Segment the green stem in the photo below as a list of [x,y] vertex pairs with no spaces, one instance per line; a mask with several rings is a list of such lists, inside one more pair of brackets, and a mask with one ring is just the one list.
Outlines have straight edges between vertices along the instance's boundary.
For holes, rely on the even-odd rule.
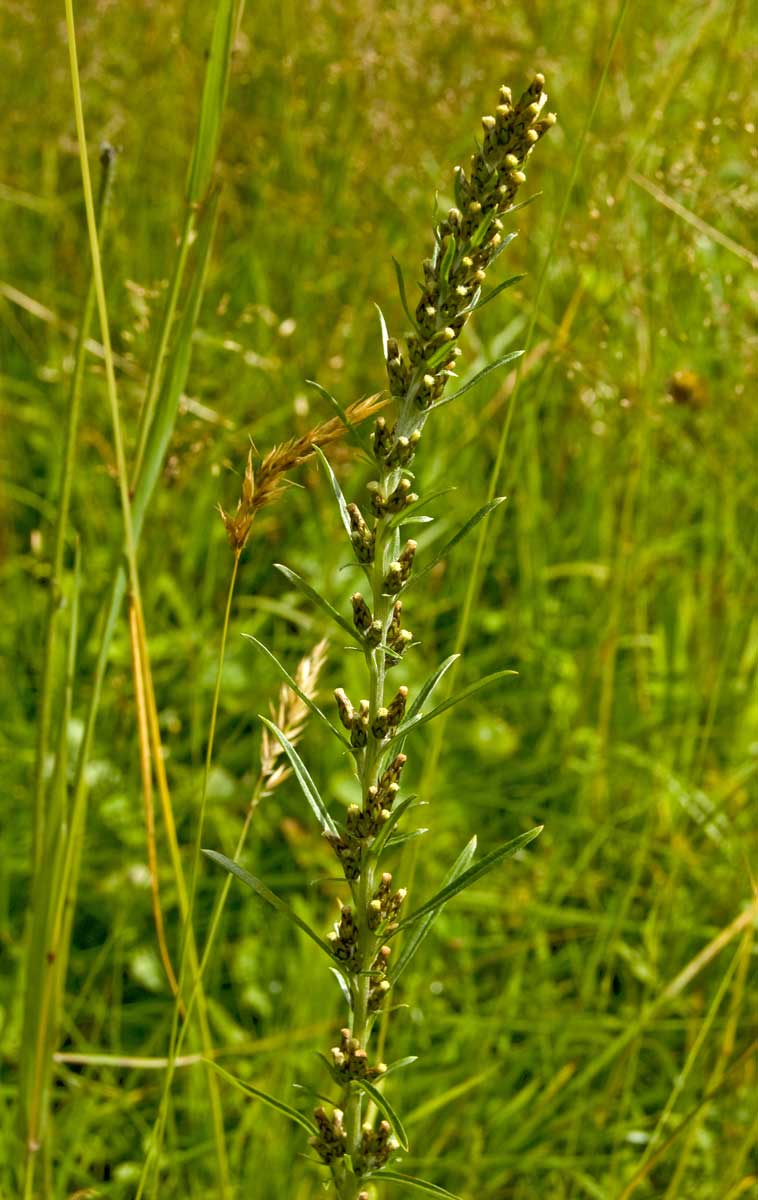
[[[189,949],[200,869],[202,844],[207,806],[208,786],[214,748],[226,647],[241,552],[236,551],[227,594],[211,712],[199,811],[196,827],[187,911],[183,929],[179,975],[179,988],[175,1002],[167,1064],[158,1114],[148,1153],[142,1171],[135,1200],[142,1200],[155,1162],[156,1167],[153,1194],[157,1196],[159,1187],[158,1168],[167,1119],[171,1088],[175,1071],[181,1033],[182,1001],[189,961]],[[195,994],[207,957],[205,953],[196,977]],[[223,1186],[228,1190],[228,1179]]]
[[[45,771],[52,719],[53,679],[58,620],[61,611],[63,565],[76,453],[76,447],[87,344],[95,305],[94,271],[90,278],[76,343],[74,368],[69,395],[62,464],[59,485],[42,663],[35,769],[33,848],[32,869],[35,877],[41,865],[45,840]],[[101,154],[101,176],[97,207],[96,224],[101,241],[116,153],[108,146]]]

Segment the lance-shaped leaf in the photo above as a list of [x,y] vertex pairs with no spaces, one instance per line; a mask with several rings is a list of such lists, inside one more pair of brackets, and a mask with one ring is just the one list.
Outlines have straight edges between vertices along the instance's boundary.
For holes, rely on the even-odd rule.
[[428,408],[427,412],[447,404],[463,395],[478,384],[485,377],[493,371],[522,356],[525,351],[517,350],[503,356],[490,363],[480,371],[458,390],[437,400]]
[[[394,984],[410,962],[429,933],[434,922],[444,906],[444,901],[437,908],[427,914],[408,935],[403,944],[402,950],[389,975],[390,981]],[[446,875],[443,881],[442,890],[462,875],[470,865],[477,847],[477,839],[475,835],[464,848]]]
[[216,862],[229,872],[238,878],[272,907],[293,922],[333,960],[333,956],[329,944],[314,931],[297,913],[259,879],[248,872],[235,862],[219,852],[208,849],[203,849],[202,853],[210,859]]
[[347,619],[342,616],[336,608],[311,585],[294,571],[280,563],[273,564],[285,577],[289,581],[318,606],[363,649],[365,644],[354,627]]
[[326,457],[318,446],[314,446],[313,449],[325,468],[335,497],[337,501],[344,528],[350,538],[353,529],[352,528],[346,502],[338,481]]
[[441,663],[426,680],[415,697],[408,711],[408,720],[412,719],[421,712],[424,704],[431,696],[443,677],[458,659],[460,654],[454,653]]
[[446,903],[453,897],[473,884],[506,859],[511,857],[542,833],[543,826],[538,826],[532,829],[490,852],[478,863],[469,868],[445,886],[427,902],[398,924],[397,928],[401,929],[413,923]]
[[[491,264],[495,262],[498,257],[502,254],[511,243],[519,234],[515,231],[507,235],[496,249],[491,259]],[[515,211],[515,208],[511,210],[511,212]],[[521,206],[516,206],[517,208]]]
[[414,582],[422,578],[427,574],[461,541],[491,512],[506,500],[506,496],[500,496],[486,503],[464,523],[451,539],[436,553],[434,557],[419,570],[414,571],[406,587],[412,586]]
[[351,439],[361,451],[368,454],[369,444],[367,436],[350,420],[345,409],[330,392],[315,380],[305,379],[306,383],[318,391],[321,396],[325,398],[343,424]]
[[402,816],[413,808],[425,806],[428,802],[418,801],[416,795],[412,794],[393,806],[389,817],[380,830],[371,846],[371,853],[378,858],[382,851],[393,829]]
[[388,343],[389,337],[387,325],[382,311],[378,304],[375,303],[375,307],[379,316],[382,340],[383,356],[386,362],[388,355]]
[[329,720],[323,712],[289,674],[281,663],[265,645],[252,635],[242,634],[244,638],[254,644],[273,664],[281,677],[292,691],[296,694],[305,706],[327,726],[330,730],[346,747],[350,745],[340,732]]
[[383,1092],[372,1083],[365,1079],[358,1079],[353,1082],[368,1094],[378,1109],[383,1112],[393,1128],[401,1147],[404,1151],[408,1151],[408,1140],[405,1130],[399,1117]]
[[393,835],[386,841],[386,849],[393,849],[422,836],[429,832],[429,828],[419,828],[414,830]]
[[404,279],[401,267],[394,255],[392,259],[394,265],[400,298],[405,313],[414,331],[418,331],[416,319],[411,310],[408,303]]
[[316,1134],[318,1130],[314,1123],[308,1118],[286,1103],[251,1085],[237,1078],[218,1065],[215,1061],[206,1058],[202,1060],[221,1076],[226,1081],[242,1092],[260,1100],[273,1109],[299,1125],[310,1134]]
[[416,516],[422,506],[430,504],[434,501],[448,494],[456,488],[453,487],[447,487],[428,494],[424,498],[409,505],[399,513],[393,515],[387,522],[387,529],[393,529],[398,528],[410,523],[410,518]]
[[274,723],[261,715],[260,719],[277,739],[290,762],[294,773],[297,778],[305,797],[312,809],[324,831],[334,835],[338,835],[338,830],[323,801],[313,780],[299,755],[287,737]]
[[466,315],[478,311],[494,299],[502,292],[511,287],[524,278],[526,274],[523,273],[512,276],[503,281],[496,287],[483,296],[480,296],[458,315]]
[[455,235],[449,234],[439,271],[439,276],[440,282],[444,285],[448,284],[449,274],[455,258],[457,243]]
[[420,1191],[433,1196],[440,1197],[444,1200],[461,1200],[459,1197],[443,1188],[424,1180],[399,1172],[385,1169],[365,1178],[374,1178],[401,1183],[412,1189]]
[[382,1074],[382,1079],[386,1078],[391,1073],[413,1064],[418,1060],[418,1056],[413,1055],[407,1056],[390,1064]]
[[460,703],[479,691],[502,678],[517,675],[516,671],[509,669],[504,669],[479,679],[460,692],[444,701],[426,713],[418,713],[401,725],[393,739],[389,742],[385,751],[386,755],[392,750],[399,739],[404,739],[408,733],[431,720],[448,709]]

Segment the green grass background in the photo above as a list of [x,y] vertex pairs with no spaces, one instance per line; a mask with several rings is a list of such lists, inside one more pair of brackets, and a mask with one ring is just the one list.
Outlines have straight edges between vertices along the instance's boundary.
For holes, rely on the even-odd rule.
[[[261,0],[247,6],[237,41],[217,173],[222,186],[219,223],[184,406],[139,549],[146,619],[179,832],[189,866],[230,554],[214,505],[234,503],[250,437],[261,450],[332,415],[304,381],[315,377],[346,403],[385,384],[374,300],[402,331],[391,254],[413,281],[430,242],[434,193],[449,204],[453,164],[464,159],[502,81],[519,90],[541,68],[560,123],[537,149],[525,191],[543,195],[513,221],[520,232],[500,270],[528,276],[485,310],[464,335],[466,368],[521,345],[536,315],[499,489],[509,498],[489,524],[484,577],[459,682],[511,665],[520,675],[475,698],[449,721],[412,880],[420,902],[474,832],[485,850],[540,822],[546,831],[526,852],[450,905],[402,983],[388,1037],[387,1059],[418,1053],[420,1062],[387,1084],[412,1138],[404,1168],[472,1200],[619,1200],[652,1139],[662,1152],[633,1193],[639,1200],[723,1200],[758,1195],[756,1057],[755,947],[748,923],[671,990],[666,987],[753,902],[757,743],[755,296],[755,166],[751,7],[742,1],[629,3],[601,91],[616,5],[520,2],[333,3]],[[0,508],[2,760],[0,887],[0,1195],[20,1195],[16,1097],[29,869],[37,683],[65,398],[89,267],[62,6],[18,0],[3,11],[0,86],[0,400],[4,433]],[[105,264],[124,424],[131,438],[176,240],[212,17],[205,3],[82,3],[76,13],[88,135],[121,147]],[[70,1053],[160,1057],[167,1049],[172,1010],[152,927],[127,626],[122,619],[114,643],[89,774],[90,802],[60,1046]],[[262,637],[290,669],[326,629],[271,565],[283,560],[343,608],[354,585],[326,481],[306,468],[281,504],[262,512],[243,560],[224,680],[205,843],[231,854],[257,767],[259,722],[279,683],[241,633]],[[234,884],[208,979],[213,1036],[225,1067],[301,1108],[325,1082],[317,1059],[344,1020],[338,989],[311,945]],[[159,1070],[59,1064],[39,1196],[133,1197],[160,1094]],[[72,517],[83,560],[82,624],[70,745],[77,746],[99,633],[94,622],[122,533],[101,362],[88,358]],[[421,490],[449,487],[423,551],[483,503],[512,388],[496,373],[434,420],[417,461]],[[292,782],[258,812],[245,862],[324,930],[335,914],[330,858]],[[300,1130],[223,1085],[228,1143],[238,1197],[305,1199],[322,1193]],[[215,1196],[214,1154],[202,1068],[178,1071],[159,1194],[165,1198]],[[413,687],[454,645],[473,546],[467,542],[408,599],[408,623],[421,642],[405,672]],[[309,728],[303,753],[336,809],[352,798],[348,768],[317,727]],[[358,686],[358,667],[334,637],[323,687]],[[201,939],[221,879],[209,864],[202,870],[196,926]],[[358,496],[365,473],[342,448],[330,454],[350,499]],[[167,867],[162,891],[170,946],[178,954],[179,914]],[[597,94],[598,105],[556,240],[581,137]],[[407,782],[420,781],[426,738],[417,737]],[[674,372],[688,372],[689,391],[670,387]]]

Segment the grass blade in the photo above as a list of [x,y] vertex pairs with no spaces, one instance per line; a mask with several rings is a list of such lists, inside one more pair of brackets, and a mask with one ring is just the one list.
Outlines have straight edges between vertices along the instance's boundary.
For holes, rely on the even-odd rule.
[[326,807],[308,771],[299,755],[284,733],[270,720],[262,716],[261,720],[277,739],[290,762],[305,797],[324,831],[334,835],[339,832]]
[[492,851],[483,859],[447,884],[430,900],[398,924],[398,929],[408,926],[470,886],[481,878],[501,862],[512,856],[536,838],[542,832],[543,826],[537,826]]
[[332,959],[331,950],[327,942],[318,935],[295,911],[275,894],[259,879],[248,872],[221,853],[208,849],[203,849],[202,854],[216,862],[238,878],[272,907],[286,917],[297,926]]
[[187,199],[189,204],[199,204],[204,200],[210,185],[218,146],[222,118],[226,103],[231,59],[231,49],[236,25],[237,7],[235,0],[219,0],[216,12],[205,76],[201,104],[200,119],[187,181]]

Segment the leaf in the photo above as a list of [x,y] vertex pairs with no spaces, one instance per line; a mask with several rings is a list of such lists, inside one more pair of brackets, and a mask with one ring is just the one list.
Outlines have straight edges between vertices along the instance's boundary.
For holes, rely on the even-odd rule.
[[339,832],[326,807],[308,771],[299,755],[284,733],[271,721],[260,715],[260,719],[278,740],[290,763],[306,798],[324,831],[334,835]]
[[458,398],[475,386],[491,372],[522,356],[525,351],[517,350],[503,356],[486,366],[464,385],[452,394],[442,397],[429,406],[427,412],[445,405]]
[[382,1075],[382,1079],[386,1078],[391,1073],[401,1069],[418,1061],[418,1056],[411,1055],[396,1061],[388,1066]]
[[163,464],[176,421],[179,403],[187,382],[193,347],[193,337],[204,292],[208,264],[215,231],[218,206],[218,192],[206,206],[197,236],[195,268],[184,307],[170,351],[153,418],[146,435],[145,448],[132,502],[132,521],[135,540],[139,539],[147,507],[163,468]]
[[383,1112],[392,1126],[403,1150],[407,1152],[408,1148],[408,1142],[407,1135],[401,1121],[385,1095],[372,1083],[365,1079],[354,1080],[357,1085],[369,1095],[378,1109]]
[[374,303],[379,315],[382,339],[383,353],[386,362],[388,355],[388,345],[389,335],[385,319],[382,311],[378,304]]
[[317,1128],[314,1123],[294,1108],[230,1074],[211,1059],[203,1058],[204,1062],[211,1067],[225,1080],[239,1090],[260,1100],[276,1111],[298,1124],[310,1134],[318,1133]]
[[280,563],[274,563],[275,568],[283,574],[285,578],[300,590],[340,627],[355,640],[360,647],[364,649],[363,641],[351,623],[341,615],[337,609],[311,585],[294,571]]
[[429,832],[429,828],[419,828],[406,832],[397,834],[389,838],[385,844],[387,849],[394,848],[404,844],[409,841],[419,838]]
[[499,496],[484,505],[464,523],[456,533],[437,553],[434,557],[419,570],[414,571],[407,586],[411,586],[414,582],[429,573],[442,559],[446,557],[453,548],[470,533],[482,519],[506,500],[506,496]]
[[498,295],[505,290],[514,285],[525,277],[525,272],[511,276],[494,288],[463,311],[460,315],[466,315],[478,311],[486,305]]
[[378,858],[386,844],[392,830],[402,816],[413,807],[424,807],[428,802],[418,801],[416,795],[412,794],[393,806],[389,818],[382,827],[373,842],[371,848],[371,853]]
[[407,719],[412,719],[421,712],[423,705],[431,696],[446,673],[460,657],[460,653],[454,653],[442,662],[427,679],[419,690],[408,710]]
[[[431,930],[433,924],[443,907],[444,903],[431,912],[427,916],[408,936],[404,943],[398,959],[393,968],[389,973],[390,980],[393,984],[408,965]],[[443,879],[443,889],[462,875],[471,863],[477,847],[477,839],[475,835],[465,847]]]
[[319,936],[297,913],[274,893],[259,879],[219,852],[207,849],[203,849],[202,853],[223,867],[238,878],[249,887],[261,898],[299,927],[303,932],[333,959],[331,949],[326,941]]
[[227,95],[232,44],[234,38],[237,6],[234,0],[219,0],[216,13],[204,83],[198,129],[187,185],[187,199],[190,204],[201,204],[210,185],[220,132],[221,122]]
[[351,536],[352,530],[350,519],[343,493],[332,469],[326,457],[318,446],[314,446],[313,449],[325,468],[334,494],[338,504],[343,524],[349,537]]
[[[505,236],[502,241],[495,251],[490,260],[490,266],[499,257],[518,235],[518,231],[514,231]],[[517,211],[513,209],[509,211]],[[521,207],[521,205],[515,207]]]
[[320,395],[326,399],[344,425],[351,439],[364,453],[368,453],[369,442],[366,436],[362,433],[360,428],[353,423],[348,416],[346,410],[332,394],[315,380],[306,379],[305,382],[319,392]]
[[344,745],[349,747],[349,743],[315,703],[300,687],[270,650],[254,636],[247,634],[243,634],[243,638],[250,641],[268,657],[286,683],[312,713],[318,717]]
[[398,924],[398,929],[407,926],[467,888],[507,858],[511,857],[542,833],[543,826],[537,826],[492,851],[477,864],[471,867],[445,886],[429,901]]
[[352,1011],[353,1005],[353,999],[349,987],[343,974],[338,968],[331,966],[330,969],[335,976],[341,991],[350,1011]]
[[418,332],[416,318],[411,312],[408,302],[406,292],[402,270],[396,258],[393,256],[392,260],[394,265],[401,302],[406,315],[414,331]]
[[439,279],[443,286],[447,284],[450,270],[452,266],[455,256],[457,244],[455,235],[449,233],[444,255],[439,270]]
[[444,701],[425,714],[418,714],[400,726],[395,736],[388,745],[385,752],[389,751],[397,740],[406,736],[410,731],[431,720],[449,708],[456,705],[482,689],[504,677],[517,675],[516,671],[509,669],[504,669],[479,679],[460,692]]
[[430,493],[430,494],[408,506],[399,513],[392,516],[387,523],[387,528],[392,529],[399,528],[410,522],[410,518],[415,516],[418,511],[422,506],[430,504],[434,501],[457,489],[453,486]]
[[432,1183],[403,1173],[385,1169],[364,1178],[376,1178],[395,1182],[404,1183],[411,1188],[435,1196],[445,1198],[445,1200],[461,1200],[458,1196]]

